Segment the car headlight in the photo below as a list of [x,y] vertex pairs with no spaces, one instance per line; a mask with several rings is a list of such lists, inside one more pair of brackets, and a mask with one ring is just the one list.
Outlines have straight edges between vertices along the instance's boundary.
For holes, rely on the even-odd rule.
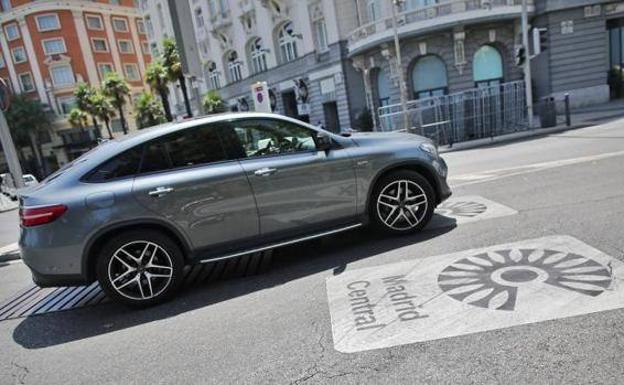
[[426,152],[435,157],[439,156],[438,155],[437,147],[432,143],[428,142],[427,142],[420,144],[420,149]]

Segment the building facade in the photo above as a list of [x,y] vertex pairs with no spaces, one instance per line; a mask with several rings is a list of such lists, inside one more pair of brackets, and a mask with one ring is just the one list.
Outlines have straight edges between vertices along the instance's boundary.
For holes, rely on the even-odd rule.
[[[49,134],[42,138],[44,160],[48,165],[48,170],[52,170],[77,157],[89,148],[95,138],[107,136],[103,126],[100,132],[95,132],[92,127],[85,132],[79,129],[70,127],[67,121],[68,112],[75,106],[74,89],[80,81],[99,87],[106,73],[114,71],[123,76],[130,85],[132,95],[126,116],[131,130],[135,125],[131,115],[133,98],[144,90],[144,76],[146,66],[151,60],[144,24],[133,0],[113,0],[85,1],[81,0],[55,1],[2,0],[0,18],[0,75],[9,85],[12,91],[41,101],[54,115],[54,122]],[[112,126],[115,136],[123,132],[118,119],[114,119]],[[27,156],[33,156],[27,147],[21,151]]]
[[363,96],[363,84],[355,70],[346,59],[346,48],[345,33],[355,21],[355,9],[351,2],[327,0],[244,0],[238,1],[216,0],[187,0],[193,14],[193,22],[202,65],[205,90],[217,89],[231,111],[245,111],[253,108],[251,97],[251,85],[257,82],[268,82],[272,111],[316,124],[320,123],[330,130],[336,131],[353,126],[357,116],[365,106]]

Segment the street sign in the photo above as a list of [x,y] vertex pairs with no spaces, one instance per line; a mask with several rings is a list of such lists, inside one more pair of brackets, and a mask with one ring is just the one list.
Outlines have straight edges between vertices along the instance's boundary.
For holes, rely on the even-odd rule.
[[265,112],[269,113],[272,112],[270,99],[269,92],[269,88],[266,82],[258,82],[252,85],[252,95],[254,103],[254,107],[256,112]]
[[2,78],[0,78],[0,110],[5,111],[7,111],[10,105],[10,101],[11,91],[5,80]]

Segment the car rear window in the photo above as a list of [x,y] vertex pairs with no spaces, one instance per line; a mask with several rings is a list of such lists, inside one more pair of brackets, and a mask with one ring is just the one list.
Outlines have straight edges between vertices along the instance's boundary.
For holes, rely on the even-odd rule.
[[142,147],[140,146],[127,151],[120,154],[111,159],[99,166],[86,177],[86,181],[95,183],[108,181],[113,179],[117,179],[135,175],[138,171],[142,153]]

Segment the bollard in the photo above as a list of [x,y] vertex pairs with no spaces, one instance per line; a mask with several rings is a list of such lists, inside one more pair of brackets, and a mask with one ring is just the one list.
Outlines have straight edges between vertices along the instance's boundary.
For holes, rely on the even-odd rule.
[[571,121],[570,102],[570,95],[571,94],[567,93],[565,95],[565,112],[566,122],[566,126],[569,127],[571,126]]

